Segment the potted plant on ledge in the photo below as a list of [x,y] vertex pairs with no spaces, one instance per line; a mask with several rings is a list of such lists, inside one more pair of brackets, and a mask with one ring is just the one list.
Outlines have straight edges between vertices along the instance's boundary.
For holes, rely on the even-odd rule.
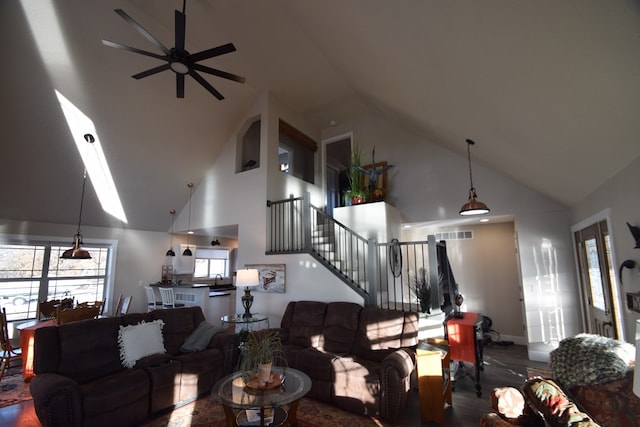
[[366,193],[364,187],[364,176],[358,169],[361,165],[361,152],[359,147],[355,146],[354,147],[351,158],[351,163],[348,175],[347,175],[349,183],[349,188],[345,193],[345,205],[348,206],[363,203],[366,201]]
[[286,365],[286,359],[279,333],[272,330],[264,330],[250,333],[243,347],[240,364],[240,369],[243,373],[246,382],[255,377],[258,387],[264,387],[269,385],[272,381],[271,369],[274,364],[279,364]]

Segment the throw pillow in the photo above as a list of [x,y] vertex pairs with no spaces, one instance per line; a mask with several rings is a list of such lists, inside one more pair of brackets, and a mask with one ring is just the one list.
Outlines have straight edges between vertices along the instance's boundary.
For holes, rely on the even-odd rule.
[[212,337],[217,333],[224,331],[224,329],[211,324],[205,320],[196,327],[189,337],[186,338],[184,344],[180,347],[180,351],[185,353],[190,352],[202,351],[207,347]]
[[628,343],[597,335],[587,334],[580,334],[561,341],[558,348],[550,352],[550,365],[554,378],[565,387],[570,388],[581,385],[595,385],[617,380],[624,378],[632,363],[635,359],[635,347]]
[[540,414],[548,425],[552,427],[599,427],[589,416],[578,409],[575,403],[571,401],[558,385],[552,380],[539,377],[534,377],[526,380],[523,386],[523,393],[530,407]]
[[124,367],[131,368],[135,366],[137,360],[147,356],[166,352],[164,345],[162,331],[164,323],[161,319],[150,322],[146,322],[142,321],[136,325],[120,326],[118,340],[120,351],[120,357]]

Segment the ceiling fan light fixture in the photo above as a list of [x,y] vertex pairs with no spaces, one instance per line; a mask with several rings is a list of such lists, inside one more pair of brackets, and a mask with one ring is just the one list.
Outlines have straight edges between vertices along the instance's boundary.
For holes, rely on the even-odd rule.
[[189,72],[189,67],[185,64],[179,61],[172,61],[174,62],[170,62],[169,66],[173,72],[174,71],[177,74],[182,74],[180,75],[188,74]]
[[471,145],[473,145],[476,143],[470,139],[466,139],[467,145],[468,160],[470,183],[469,197],[467,202],[462,207],[458,213],[462,216],[469,216],[489,214],[490,210],[487,205],[482,202],[477,200],[477,196],[475,188],[473,184],[472,171],[471,165],[470,150]]

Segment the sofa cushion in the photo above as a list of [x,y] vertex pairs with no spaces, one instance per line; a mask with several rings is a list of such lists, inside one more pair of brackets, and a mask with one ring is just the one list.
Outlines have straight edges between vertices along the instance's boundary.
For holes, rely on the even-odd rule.
[[362,307],[356,303],[346,302],[334,302],[328,304],[322,330],[323,341],[322,348],[327,351],[340,354],[349,353],[354,342],[358,325],[359,317]]
[[291,319],[291,325],[289,329],[288,344],[291,344],[304,347],[319,347],[321,343],[321,336],[325,313],[327,304],[322,302],[308,301],[299,301],[294,303],[293,313]]
[[201,309],[198,305],[194,307],[188,307],[173,309],[162,309],[151,311],[153,320],[162,319],[165,323],[163,330],[164,343],[167,353],[174,355],[181,354],[180,348],[184,343],[186,339],[196,328],[205,319]]
[[207,347],[213,336],[217,333],[225,331],[225,329],[214,325],[206,321],[202,321],[196,328],[185,340],[183,344],[180,348],[180,352],[189,352],[202,351]]
[[400,311],[382,309],[375,307],[366,307],[361,310],[358,329],[352,351],[354,355],[378,362],[382,361],[394,349],[401,347],[405,318],[404,312]]
[[119,348],[117,339],[120,322],[119,318],[101,318],[73,322],[61,325],[57,327],[59,346],[59,360],[58,373],[71,378],[81,384],[91,380],[115,373],[123,369],[119,356]]
[[314,381],[318,380],[327,381],[333,381],[333,362],[337,357],[335,354],[326,352],[312,348],[308,348],[299,351],[296,355],[292,367],[304,372]]
[[350,357],[337,357],[333,360],[334,382],[334,395],[332,398],[332,403],[341,408],[349,411],[371,416],[378,416],[380,413],[379,402],[379,398],[381,391],[381,382],[379,372],[379,364],[366,359]]
[[580,334],[561,341],[558,348],[550,352],[550,365],[554,378],[564,386],[570,388],[579,385],[589,385],[600,384],[621,379],[625,376],[635,358],[635,348],[632,344],[597,335],[587,334]]
[[163,320],[158,320],[147,323],[143,322],[136,325],[120,326],[118,336],[118,341],[120,349],[120,356],[123,366],[127,368],[132,368],[138,360],[144,357],[156,354],[161,354],[166,352],[163,341],[162,329],[164,325]]
[[151,392],[149,376],[144,370],[134,369],[127,369],[111,375],[107,375],[90,382],[81,385],[81,389],[83,398],[83,408],[84,416],[88,417],[125,407],[130,403],[140,399],[148,399]]
[[574,402],[572,402],[558,385],[552,380],[539,377],[534,377],[526,380],[523,386],[523,394],[531,408],[541,415],[549,426],[554,427],[594,427],[599,426],[587,414],[580,411]]

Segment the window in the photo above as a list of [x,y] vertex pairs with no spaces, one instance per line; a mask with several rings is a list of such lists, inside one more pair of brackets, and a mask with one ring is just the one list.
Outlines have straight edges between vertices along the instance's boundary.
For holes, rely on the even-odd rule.
[[196,248],[195,253],[195,270],[193,276],[195,278],[204,278],[229,277],[229,249],[219,248],[221,249]]
[[315,141],[292,126],[281,119],[279,121],[279,152],[278,150],[280,170],[285,173],[303,180],[312,184],[315,182],[315,154],[317,150],[317,145]]
[[69,243],[50,242],[32,244],[26,243],[22,244],[0,243],[0,305],[6,309],[8,320],[22,320],[36,317],[38,301],[57,299],[68,296],[73,297],[75,302],[105,300],[105,285],[108,281],[108,268],[111,249],[110,245],[99,245],[83,244],[84,248],[90,251],[92,258],[83,260],[60,259],[61,254],[69,247]]

